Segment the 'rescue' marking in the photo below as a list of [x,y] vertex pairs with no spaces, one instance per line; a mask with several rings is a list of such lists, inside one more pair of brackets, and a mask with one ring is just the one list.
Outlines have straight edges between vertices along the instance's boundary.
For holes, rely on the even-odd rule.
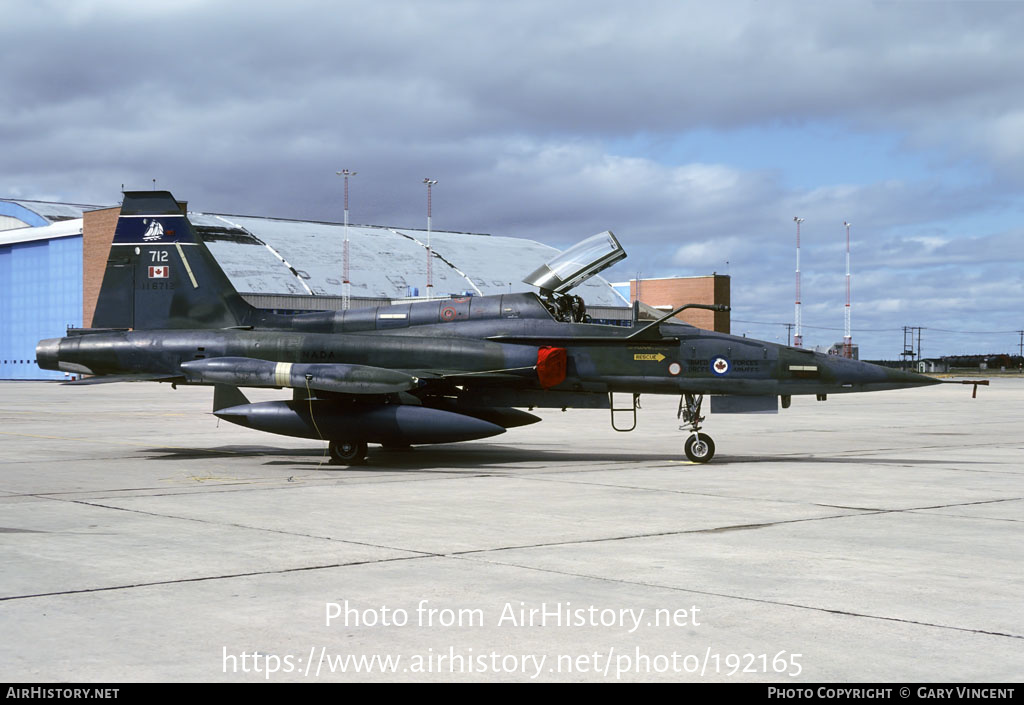
[[657,361],[659,362],[665,360],[666,356],[660,353],[655,354],[644,353],[640,354],[634,354],[633,359],[636,361]]
[[274,376],[275,378],[275,384],[282,387],[286,387],[290,386],[290,380],[292,367],[292,363],[280,362],[276,364]]

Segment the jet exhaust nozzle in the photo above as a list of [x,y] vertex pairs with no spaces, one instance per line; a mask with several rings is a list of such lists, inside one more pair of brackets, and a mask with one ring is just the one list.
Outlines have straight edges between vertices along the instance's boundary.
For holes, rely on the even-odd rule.
[[40,340],[36,347],[36,358],[37,364],[41,369],[59,371],[59,356],[61,339],[58,338]]

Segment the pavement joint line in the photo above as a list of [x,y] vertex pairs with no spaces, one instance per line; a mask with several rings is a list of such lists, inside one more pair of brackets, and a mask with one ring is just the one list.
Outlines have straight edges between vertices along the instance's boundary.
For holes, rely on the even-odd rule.
[[452,557],[495,552],[566,546],[664,537],[722,532],[732,530],[742,530],[768,527],[787,524],[867,516],[871,514],[884,514],[899,510],[879,510],[877,511],[783,520],[753,524],[733,525],[701,529],[692,529],[643,533],[618,536],[611,536],[536,543],[532,544],[474,549],[469,549],[441,554]]
[[[224,523],[189,517],[183,517],[76,500],[52,498],[47,497],[51,500],[163,518],[259,531],[417,554],[413,555],[342,563],[188,578],[44,593],[0,597],[0,602],[22,599],[119,590],[183,583],[349,567],[406,560],[429,558],[445,558],[472,560],[478,556],[512,550],[520,550],[690,534],[716,533],[733,530],[748,530],[786,524],[864,516],[874,514],[900,513],[910,510],[881,510],[831,516],[795,519],[755,524],[726,526],[707,529],[697,529],[542,543],[529,545],[496,547],[450,552],[430,552],[293,532],[265,527],[256,527],[235,523]],[[587,578],[676,590],[770,604],[774,604],[858,617],[872,618],[1023,639],[1024,636],[927,623],[782,602],[668,586],[539,568],[496,560],[475,559],[484,562]],[[973,502],[967,504],[980,504],[1007,500],[990,500],[985,502]]]
[[1008,498],[1002,498],[987,500],[981,500],[970,502],[953,503],[940,505],[921,507],[917,507],[901,510],[899,511],[920,511],[934,509],[939,509],[963,506],[967,506],[1005,502],[1012,501],[1020,501],[1023,497],[1012,497]]
[[350,567],[427,558],[440,557],[435,554],[425,554],[423,555],[403,556],[332,564],[305,566],[281,569],[196,577],[138,583],[121,585],[58,591],[25,595],[19,595],[0,597],[0,602],[28,599],[113,591],[169,585],[261,576]]
[[859,507],[795,500],[723,494],[710,492],[696,492],[669,488],[647,487],[609,483],[588,482],[571,479],[550,478],[545,476],[524,476],[525,478],[540,482],[545,482],[603,487],[653,492],[664,492],[689,496],[708,497],[749,501],[760,501],[799,505],[806,505],[871,513],[902,512],[907,512],[954,507],[1022,500],[1024,497],[1014,497],[956,503],[924,507],[916,507],[896,509],[886,509],[875,507]]
[[81,500],[49,498],[55,501],[78,504],[92,507],[126,512],[167,519],[186,521],[223,527],[228,527],[279,534],[289,536],[329,541],[379,549],[419,554],[423,557],[442,554],[414,549],[408,549],[326,536],[321,536],[265,527],[253,526],[237,523],[212,521],[208,519],[180,516],[114,506]]
[[479,557],[452,555],[454,559],[477,561],[485,563],[573,577],[687,593],[805,610],[864,619],[871,619],[982,635],[1024,640],[1024,635],[940,624],[903,618],[855,612],[754,597],[709,591],[635,580],[629,580],[604,576],[551,569],[511,562],[487,559]]
[[[1016,501],[1024,498],[1007,498],[898,509],[880,509],[847,507],[809,503],[812,505],[848,510],[852,513],[819,517],[807,517],[768,522],[734,525],[701,529],[656,532],[520,545],[438,553],[331,537],[235,523],[228,523],[199,518],[180,516],[103,504],[93,501],[45,497],[39,498],[168,519],[180,520],[212,525],[237,528],[362,546],[374,548],[442,556],[456,556],[480,553],[628,540],[692,534],[717,533],[728,531],[759,529],[788,524],[886,514],[912,513],[928,510]],[[735,499],[749,501],[750,498],[740,498]],[[963,518],[980,519],[968,516]]]
[[[446,553],[441,555],[456,557],[467,555],[514,550],[522,550],[614,541],[653,538],[691,534],[721,533],[726,531],[759,529],[782,525],[835,519],[854,518],[876,515],[910,513],[925,509],[944,508],[942,507],[924,507],[924,508],[857,510],[853,513],[820,517],[809,517],[768,522],[726,526],[703,529],[694,529],[645,533],[632,535],[537,543],[526,545],[472,549]],[[1015,498],[946,505],[947,507],[983,504],[1006,501],[1017,501]]]
[[954,518],[968,519],[982,521],[996,521],[1016,523],[1024,523],[1024,520],[1002,518],[998,517],[987,517],[948,513],[937,513],[932,516],[942,516]]
[[[450,558],[456,560],[467,560],[574,577],[718,597],[756,603],[788,607],[857,618],[871,619],[1006,638],[1024,639],[1023,635],[953,626],[908,619],[840,610],[775,600],[692,589],[676,586],[536,567],[513,562],[486,559],[483,555],[511,550],[559,546],[675,535],[759,528],[768,526],[874,514],[896,513],[908,510],[882,511],[780,521],[763,524],[741,525],[711,529],[692,530],[558,542],[511,547],[501,547],[442,553],[393,548],[358,542],[299,534],[272,529],[234,524],[224,525],[258,530],[415,553],[420,555],[405,556],[272,570],[188,578],[25,595],[0,597],[0,602],[15,600],[130,589],[155,586],[290,573],[367,565],[428,558]],[[184,519],[201,523],[215,523],[206,520],[171,516],[71,500],[56,500],[168,518]],[[981,504],[990,502],[976,502],[968,504]]]
[[[444,470],[439,470],[419,467],[398,469],[390,468],[375,469],[371,467],[360,466],[353,472],[364,473],[356,477],[347,477],[343,475],[307,476],[301,479],[313,481],[322,480],[326,482],[335,481],[338,486],[454,480],[466,480],[487,478],[532,480],[551,474],[581,474],[593,472],[608,472],[611,468],[607,467],[580,469],[552,467],[542,472],[532,468],[523,473],[516,473],[516,466],[488,467],[484,470],[474,467]],[[256,480],[244,481],[236,483],[219,483],[208,487],[228,487],[236,485],[269,485],[265,487],[251,486],[229,491],[259,491],[292,488],[281,480],[260,481]],[[45,496],[49,495],[91,493],[91,490],[44,493],[24,493],[17,496]],[[641,466],[637,467],[616,467],[618,472],[633,472],[639,469],[656,469],[669,466]],[[196,487],[195,485],[180,485],[182,490]],[[178,491],[165,494],[183,494]],[[95,490],[99,492],[121,490]],[[161,495],[142,495],[147,496],[165,496]],[[155,487],[147,489],[164,489]]]

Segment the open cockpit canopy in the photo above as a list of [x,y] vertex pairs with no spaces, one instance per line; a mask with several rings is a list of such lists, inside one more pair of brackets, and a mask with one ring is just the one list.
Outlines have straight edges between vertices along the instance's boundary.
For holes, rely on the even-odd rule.
[[564,294],[586,280],[625,258],[627,254],[611,231],[605,231],[584,240],[562,252],[527,276],[522,282],[538,287],[543,295]]

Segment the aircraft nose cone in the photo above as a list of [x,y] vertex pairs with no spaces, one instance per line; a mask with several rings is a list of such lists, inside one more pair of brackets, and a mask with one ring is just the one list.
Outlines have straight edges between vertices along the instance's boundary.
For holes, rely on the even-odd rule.
[[862,385],[865,390],[884,390],[926,386],[941,383],[937,379],[913,372],[852,360],[838,359],[829,361],[836,379],[839,383]]
[[886,375],[886,382],[898,384],[905,387],[924,386],[942,383],[938,379],[914,372],[903,370],[888,368],[884,368]]
[[59,353],[61,338],[41,340],[37,345],[36,350],[36,358],[37,364],[41,369],[48,370],[58,370],[59,358]]

